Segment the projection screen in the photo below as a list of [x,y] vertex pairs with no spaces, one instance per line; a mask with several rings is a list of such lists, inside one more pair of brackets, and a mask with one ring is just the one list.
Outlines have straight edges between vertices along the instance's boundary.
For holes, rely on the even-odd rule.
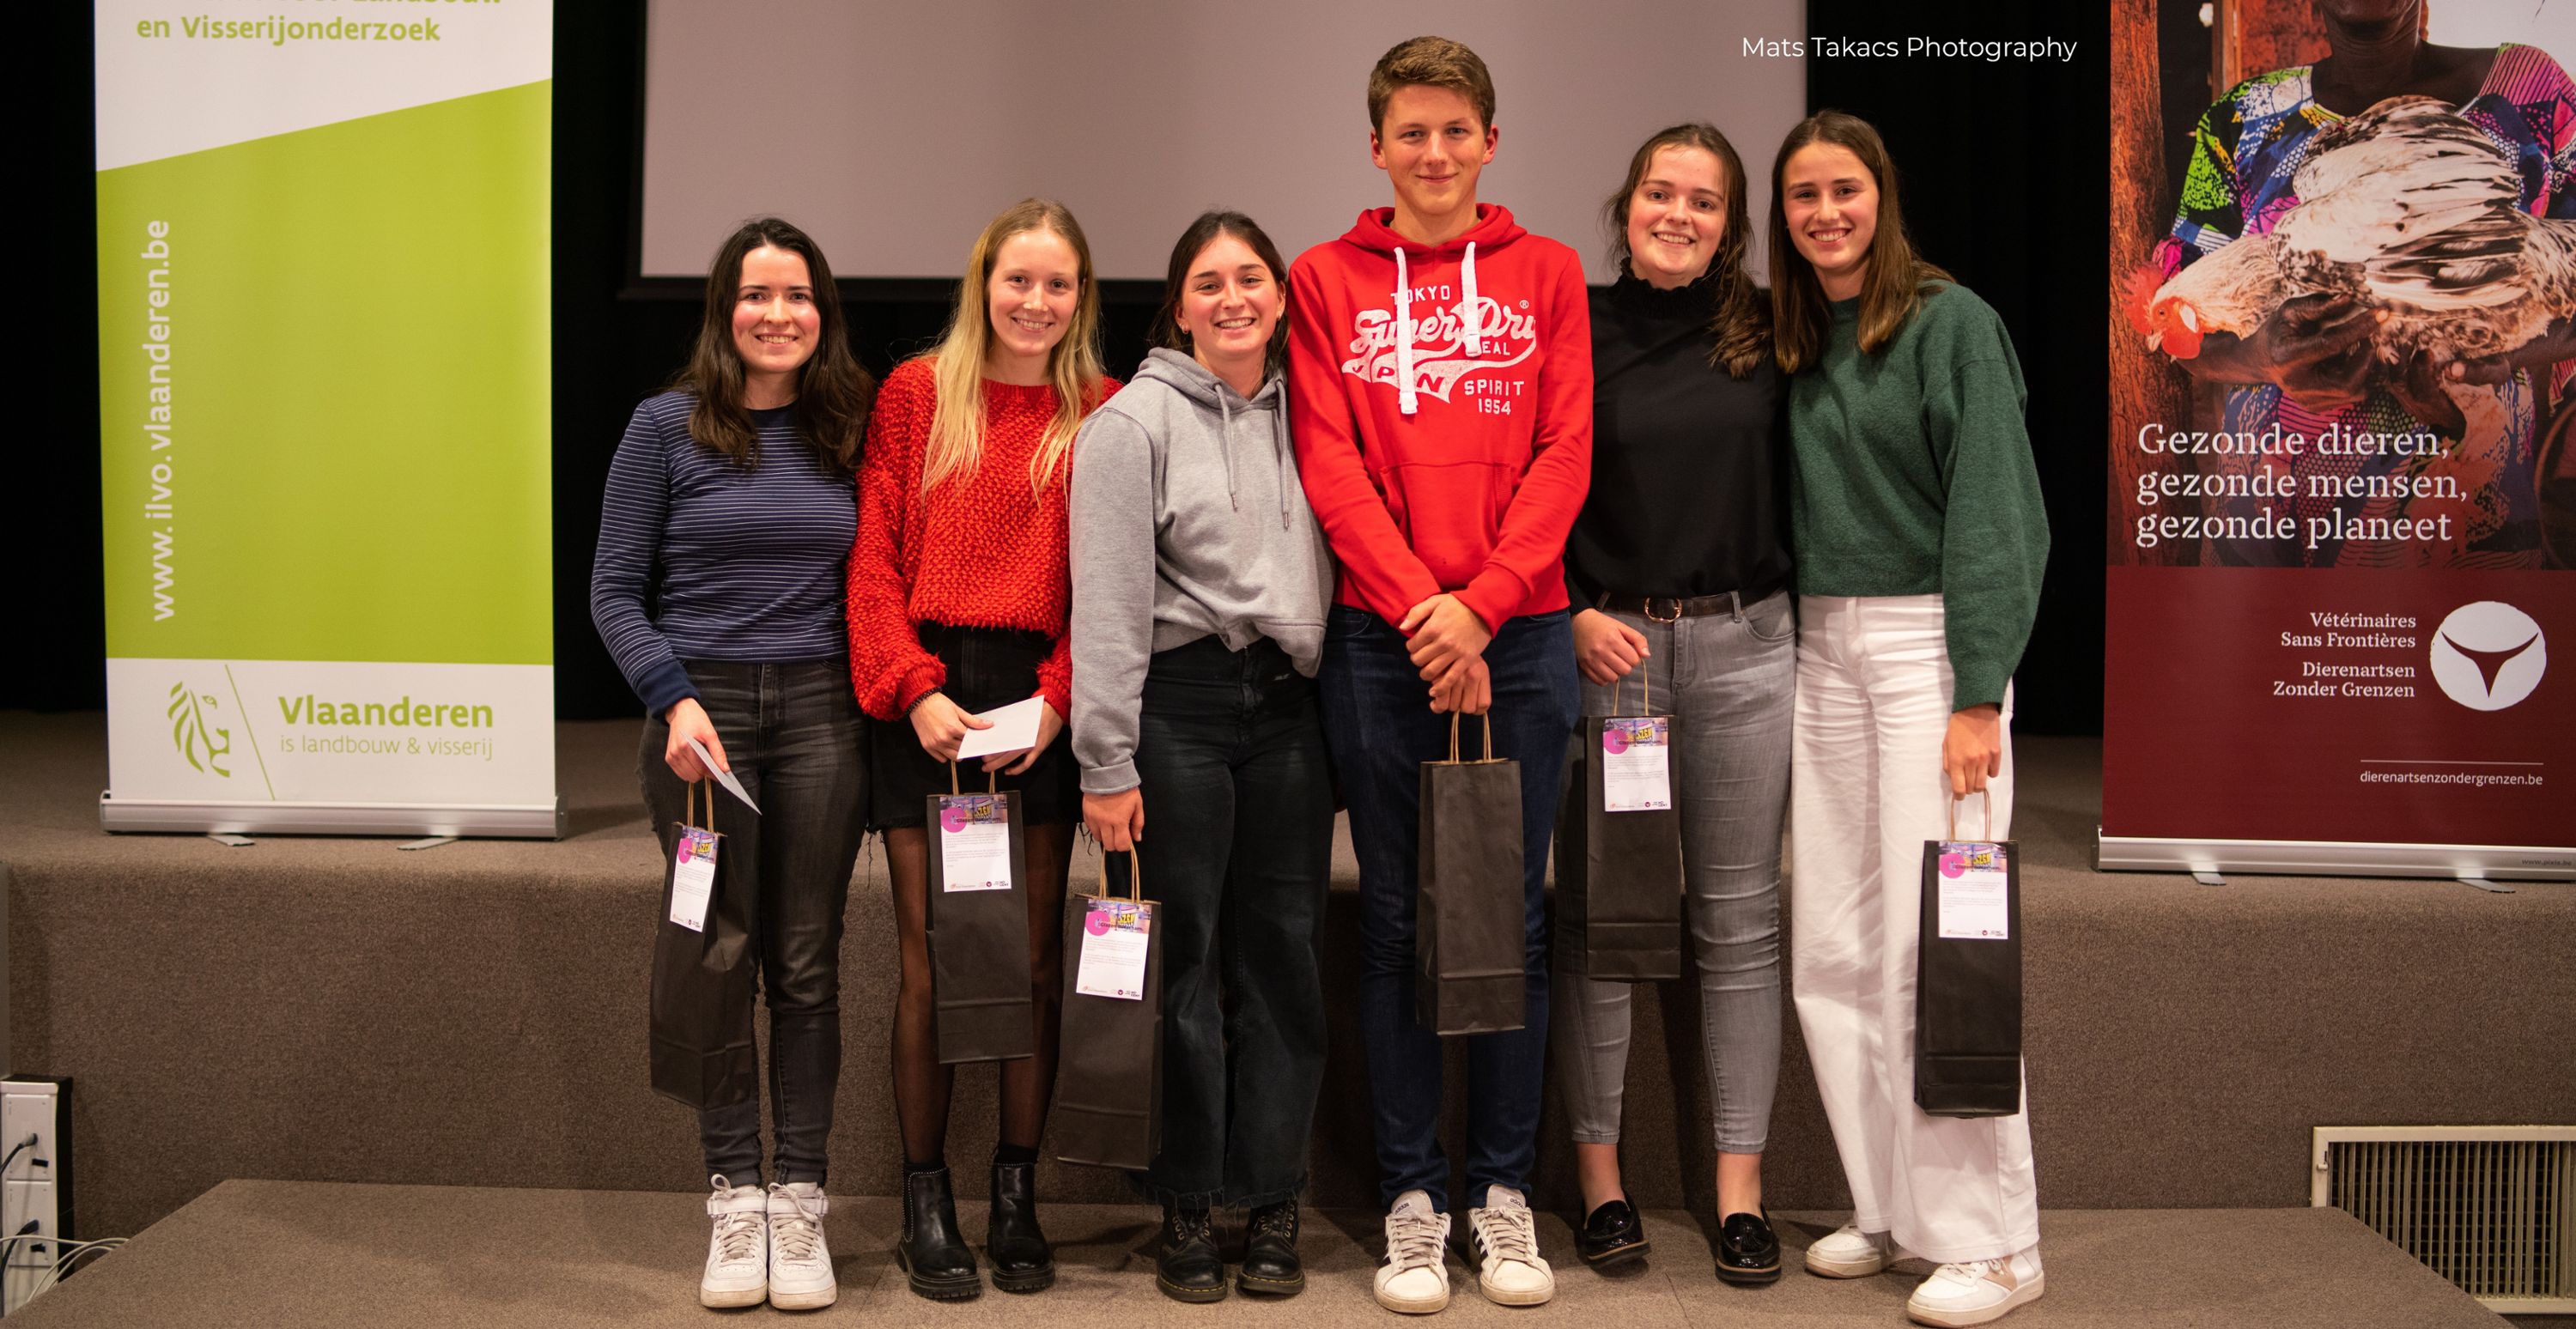
[[1029,194],[1059,198],[1083,221],[1102,278],[1159,281],[1171,242],[1200,210],[1223,205],[1252,214],[1289,255],[1344,231],[1361,207],[1387,204],[1391,189],[1369,162],[1365,86],[1371,64],[1396,41],[1429,32],[1464,40],[1485,59],[1497,83],[1499,147],[1480,190],[1530,228],[1581,251],[1590,281],[1608,282],[1599,215],[1636,145],[1657,128],[1691,118],[1715,122],[1745,157],[1758,242],[1773,149],[1804,111],[1803,61],[1744,55],[1746,40],[1801,35],[1800,0],[1747,0],[1718,7],[1657,0],[1502,0],[1473,6],[1326,0],[1271,6],[1219,0],[971,0],[947,5],[841,0],[651,0],[646,54],[640,276],[701,276],[719,239],[747,216],[774,211],[811,231],[844,278],[955,278],[976,232],[997,210]]

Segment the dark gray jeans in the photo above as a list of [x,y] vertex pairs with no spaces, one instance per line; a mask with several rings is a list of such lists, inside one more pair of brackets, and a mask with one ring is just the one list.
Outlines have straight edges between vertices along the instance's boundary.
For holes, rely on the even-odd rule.
[[[1613,617],[1645,634],[1651,654],[1615,689],[1583,684],[1584,716],[1638,715],[1651,679],[1651,713],[1673,715],[1677,760],[1675,796],[1681,816],[1686,911],[1701,987],[1702,1032],[1718,1150],[1754,1154],[1765,1148],[1782,1044],[1779,921],[1781,844],[1787,799],[1796,660],[1792,597],[1783,591],[1733,612],[1688,617],[1666,624],[1623,613]],[[1619,1138],[1633,984],[1592,980],[1558,968],[1552,1048],[1576,1142],[1615,1143]]]
[[[713,828],[724,835],[723,864],[729,883],[751,892],[751,930],[769,1014],[769,1087],[778,1181],[823,1183],[841,1054],[838,963],[848,886],[864,834],[867,801],[864,729],[845,660],[776,664],[684,661],[735,775],[762,810],[757,817],[719,788]],[[757,1098],[699,1114],[705,1169],[739,1186],[759,1186],[763,1176]],[[654,716],[645,723],[638,760],[645,802],[668,856],[688,789],[664,763],[669,726]]]
[[1150,1169],[1136,1177],[1141,1190],[1165,1203],[1259,1205],[1295,1197],[1304,1185],[1313,1114],[1323,1073],[1326,1037],[1319,953],[1334,817],[1317,688],[1266,638],[1236,653],[1211,637],[1153,655],[1144,689],[1136,760],[1148,822],[1140,844],[1145,896],[1159,902],[1163,947],[1164,1044],[1161,1147]]

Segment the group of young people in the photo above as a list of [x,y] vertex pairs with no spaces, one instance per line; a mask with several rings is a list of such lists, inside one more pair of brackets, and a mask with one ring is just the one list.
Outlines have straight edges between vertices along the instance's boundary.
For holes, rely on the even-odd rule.
[[[1983,1324],[2042,1291],[2028,1117],[1928,1118],[1911,1099],[1917,863],[1960,799],[1983,792],[1995,838],[2010,835],[2010,676],[2030,631],[2046,538],[2013,347],[1996,314],[1908,246],[1886,149],[1866,122],[1824,111],[1791,131],[1773,165],[1768,290],[1753,278],[1744,166],[1717,129],[1679,124],[1640,145],[1606,208],[1617,282],[1588,292],[1573,250],[1525,231],[1476,188],[1497,147],[1492,80],[1472,50],[1432,36],[1392,48],[1369,75],[1370,150],[1395,196],[1290,265],[1250,217],[1211,211],[1179,238],[1145,362],[1123,386],[1104,373],[1091,252],[1072,214],[1042,199],[1008,208],[975,241],[943,341],[874,385],[854,359],[824,255],[784,221],[749,222],[716,254],[698,348],[672,389],[640,406],[611,467],[594,581],[593,617],[649,714],[638,764],[651,817],[669,837],[706,752],[762,804],[728,831],[729,888],[749,893],[769,1028],[772,1160],[764,1173],[757,1101],[700,1114],[712,1229],[700,1296],[707,1305],[830,1305],[824,1158],[840,1058],[837,958],[851,868],[867,830],[884,833],[901,975],[891,1052],[904,1159],[900,1267],[925,1297],[976,1296],[984,1278],[957,1218],[944,1146],[953,1070],[936,1056],[924,796],[955,788],[957,750],[990,708],[1041,698],[1036,746],[981,760],[1024,823],[1034,1055],[1003,1061],[984,1260],[998,1290],[1044,1289],[1055,1275],[1031,1183],[1055,1071],[1065,877],[1079,823],[1115,858],[1151,839],[1163,1009],[1160,1152],[1135,1182],[1163,1207],[1156,1282],[1184,1302],[1228,1294],[1215,1214],[1248,1210],[1235,1286],[1249,1295],[1299,1292],[1298,1205],[1326,1052],[1321,928],[1337,803],[1360,865],[1361,975],[1356,1001],[1386,1216],[1377,1300],[1403,1313],[1444,1307],[1454,1199],[1480,1290],[1506,1305],[1546,1302],[1556,1287],[1526,1200],[1550,1055],[1576,1139],[1582,1259],[1606,1267],[1648,1251],[1617,1157],[1632,987],[1551,966],[1543,880],[1574,726],[1650,696],[1683,753],[1672,775],[1716,1129],[1717,1273],[1740,1284],[1781,1274],[1759,1171],[1779,1064],[1781,828],[1795,841],[1792,963],[1798,1013],[1854,1200],[1853,1223],[1806,1248],[1811,1272],[1861,1277],[1911,1253],[1940,1264],[1907,1306],[1925,1324]],[[1443,1049],[1414,1013],[1420,764],[1445,752],[1459,714],[1520,772],[1526,1015],[1520,1030],[1467,1037],[1465,1193],[1439,1141]]]

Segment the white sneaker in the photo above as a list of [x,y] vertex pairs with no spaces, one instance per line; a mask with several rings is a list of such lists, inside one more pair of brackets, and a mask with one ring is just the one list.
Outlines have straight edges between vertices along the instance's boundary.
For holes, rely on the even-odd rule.
[[1809,1246],[1803,1259],[1810,1273],[1833,1278],[1860,1278],[1878,1274],[1889,1265],[1907,1257],[1888,1232],[1864,1232],[1855,1224],[1847,1224]]
[[1380,1305],[1398,1313],[1427,1314],[1445,1309],[1450,1292],[1445,1265],[1445,1251],[1450,1228],[1450,1215],[1435,1212],[1425,1191],[1409,1190],[1399,1196],[1385,1219],[1386,1250],[1383,1263],[1375,1275],[1375,1293]]
[[1942,1264],[1908,1299],[1906,1313],[1918,1323],[1950,1329],[1986,1324],[2043,1295],[2044,1275],[2035,1245],[2008,1258]]
[[767,1200],[768,1240],[768,1300],[774,1307],[785,1310],[819,1309],[834,1304],[837,1286],[821,1222],[830,1205],[816,1183],[772,1183]]
[[700,1303],[713,1309],[758,1305],[767,1298],[768,1201],[757,1188],[733,1188],[723,1175],[714,1175],[706,1210],[713,1221],[710,1245],[700,1284]]
[[1487,1205],[1470,1210],[1470,1247],[1480,1263],[1479,1286],[1488,1299],[1502,1305],[1522,1306],[1543,1304],[1552,1297],[1554,1285],[1551,1267],[1538,1253],[1533,1217],[1520,1191],[1497,1185],[1488,1187]]

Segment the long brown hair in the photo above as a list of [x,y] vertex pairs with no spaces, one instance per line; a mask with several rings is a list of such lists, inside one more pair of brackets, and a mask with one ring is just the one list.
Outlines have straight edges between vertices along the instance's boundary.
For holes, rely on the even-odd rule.
[[1252,219],[1237,211],[1211,210],[1198,216],[1180,238],[1171,252],[1164,295],[1151,326],[1155,345],[1192,355],[1192,337],[1179,325],[1178,312],[1191,269],[1200,254],[1221,236],[1231,236],[1243,242],[1269,269],[1281,302],[1280,314],[1265,353],[1265,378],[1283,372],[1289,343],[1288,272],[1274,243]]
[[1792,129],[1779,148],[1773,172],[1770,224],[1774,345],[1781,370],[1791,373],[1809,367],[1820,358],[1831,321],[1828,301],[1813,266],[1797,253],[1786,221],[1783,179],[1790,157],[1809,144],[1824,143],[1849,150],[1870,174],[1879,194],[1872,242],[1866,255],[1858,317],[1858,345],[1863,354],[1874,354],[1891,342],[1915,310],[1927,283],[1954,281],[1946,271],[1920,257],[1909,240],[1902,219],[1897,176],[1880,135],[1866,120],[1830,108],[1810,116]]
[[1747,264],[1751,226],[1745,188],[1746,178],[1740,156],[1721,132],[1705,122],[1687,122],[1658,131],[1635,151],[1623,185],[1604,203],[1603,215],[1613,265],[1625,273],[1632,259],[1626,231],[1630,203],[1656,152],[1669,147],[1694,148],[1709,152],[1723,167],[1726,210],[1724,229],[1709,271],[1717,275],[1710,328],[1716,339],[1709,361],[1740,380],[1752,372],[1770,349],[1771,304],[1755,282]]
[[723,242],[709,268],[701,326],[690,357],[669,386],[696,396],[688,425],[692,438],[749,468],[757,464],[757,432],[746,404],[746,373],[733,337],[732,320],[745,256],[767,246],[799,255],[806,264],[821,328],[814,354],[799,369],[791,419],[794,430],[826,468],[845,477],[856,474],[876,382],[851,353],[845,321],[829,266],[816,243],[798,227],[772,216],[746,222]]
[[1004,241],[1021,233],[1052,233],[1065,240],[1077,255],[1079,288],[1072,323],[1049,355],[1048,374],[1058,399],[1057,410],[1031,460],[1030,475],[1033,491],[1063,481],[1075,433],[1098,396],[1106,371],[1101,346],[1101,320],[1091,252],[1078,222],[1060,202],[1031,197],[1002,211],[984,228],[971,249],[950,323],[940,343],[930,352],[937,394],[921,482],[925,493],[950,477],[970,477],[980,466],[985,423],[984,357],[991,340],[989,284]]

